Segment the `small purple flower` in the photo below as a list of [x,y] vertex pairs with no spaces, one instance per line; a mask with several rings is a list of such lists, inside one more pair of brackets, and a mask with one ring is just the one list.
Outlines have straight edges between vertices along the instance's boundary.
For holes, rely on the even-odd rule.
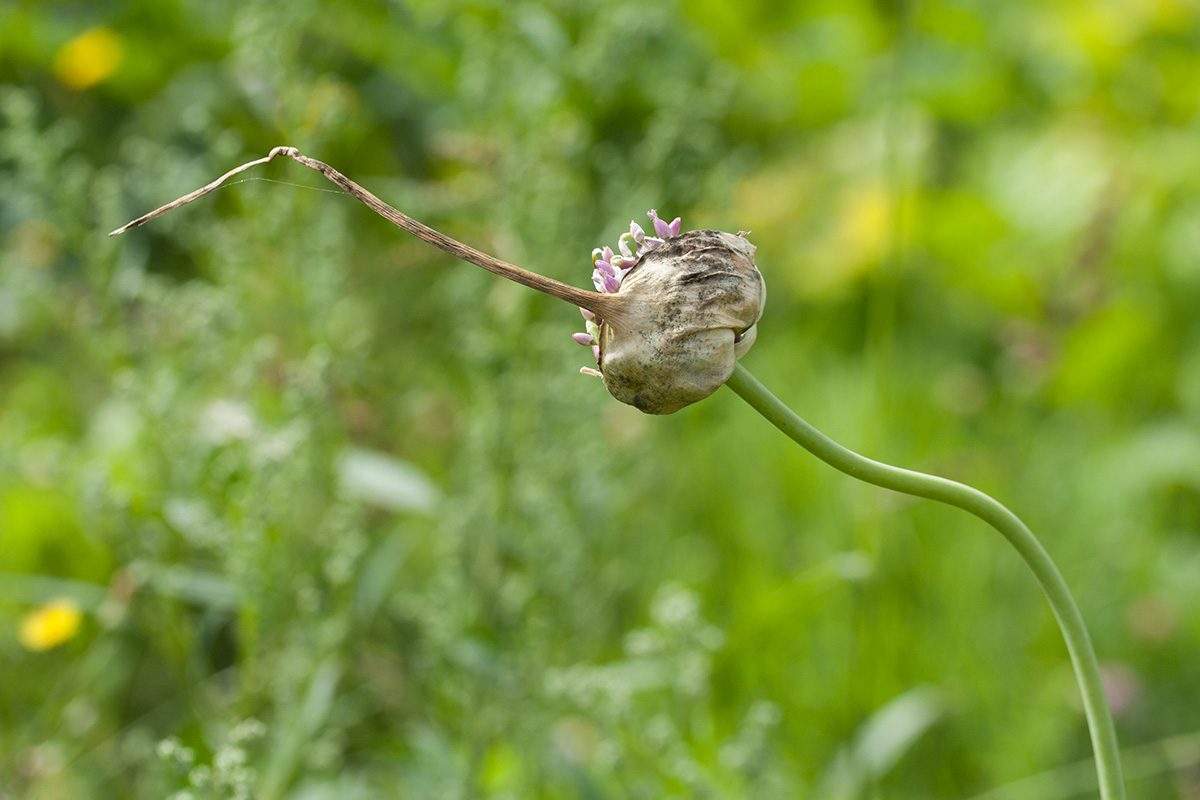
[[[634,258],[634,251],[637,247],[636,241],[632,232],[621,236],[618,243],[619,248],[623,257],[627,259]],[[634,241],[634,249],[631,249],[629,242]]]
[[678,217],[669,224],[659,218],[656,210],[652,209],[648,214],[653,223],[657,235],[662,239],[668,239],[679,235],[681,228],[681,218]]

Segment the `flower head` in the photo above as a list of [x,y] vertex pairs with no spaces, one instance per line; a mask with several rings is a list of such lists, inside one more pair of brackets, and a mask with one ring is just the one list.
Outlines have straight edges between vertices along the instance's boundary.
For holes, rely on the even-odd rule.
[[600,293],[614,295],[622,302],[613,306],[609,320],[582,308],[586,331],[572,335],[575,341],[591,349],[598,368],[584,367],[582,373],[602,377],[613,396],[648,413],[668,414],[711,394],[730,377],[735,361],[752,346],[766,294],[762,279],[754,263],[755,248],[743,236],[713,231],[692,231],[681,235],[681,218],[666,223],[653,208],[648,214],[656,236],[649,236],[635,221],[619,240],[616,254],[608,247],[593,249],[593,282]]

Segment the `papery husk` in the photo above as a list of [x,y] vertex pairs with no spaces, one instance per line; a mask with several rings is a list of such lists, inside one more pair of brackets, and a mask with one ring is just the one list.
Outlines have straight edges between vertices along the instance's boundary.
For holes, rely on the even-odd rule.
[[765,301],[765,284],[754,263],[755,247],[739,235],[709,230],[682,233],[643,255],[639,263],[626,275],[613,299],[619,302],[619,313],[606,317],[600,331],[600,372],[609,391],[615,398],[650,414],[669,414],[712,394],[731,376],[737,359],[753,342]]

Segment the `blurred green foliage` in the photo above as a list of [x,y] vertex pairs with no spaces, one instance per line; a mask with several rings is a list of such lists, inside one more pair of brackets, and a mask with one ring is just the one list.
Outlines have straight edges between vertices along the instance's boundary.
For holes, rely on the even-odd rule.
[[[1044,600],[1002,540],[965,515],[858,485],[807,458],[727,391],[669,418],[644,418],[580,375],[576,311],[463,265],[400,233],[296,165],[281,163],[116,240],[104,233],[282,143],[329,162],[411,215],[500,257],[587,286],[589,252],[653,206],[695,228],[752,229],[770,298],[748,366],[815,425],[871,456],[973,482],[1011,505],[1045,540],[1077,594],[1110,677],[1135,798],[1200,797],[1200,629],[1200,9],[1185,0],[943,0],[420,2],[5,1],[0,17],[0,797],[858,798],[1065,797],[1087,793],[1089,745],[1065,650]],[[66,597],[84,612],[79,633],[58,648],[31,652],[18,634],[36,607]]]

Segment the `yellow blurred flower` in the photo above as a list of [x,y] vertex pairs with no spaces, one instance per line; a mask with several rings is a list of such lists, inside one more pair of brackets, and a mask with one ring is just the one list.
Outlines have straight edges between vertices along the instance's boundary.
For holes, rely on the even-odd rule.
[[839,253],[848,254],[850,260],[873,266],[883,257],[888,241],[893,212],[891,199],[884,184],[875,182],[851,188],[843,198],[841,214],[836,230],[836,247]]
[[21,644],[30,651],[39,652],[54,648],[72,639],[79,631],[82,615],[78,605],[70,599],[60,598],[49,602],[29,614],[22,620],[18,633],[18,638]]
[[54,74],[62,84],[72,89],[80,90],[88,88],[108,78],[116,69],[121,59],[123,49],[119,36],[109,28],[97,27],[82,33],[62,47],[55,56],[53,67]]
[[839,199],[835,201],[834,214],[825,236],[815,242],[810,258],[815,268],[806,271],[802,293],[815,297],[837,295],[880,266],[890,243],[894,211],[892,198],[883,183],[873,181],[864,184],[848,186],[841,190]]

